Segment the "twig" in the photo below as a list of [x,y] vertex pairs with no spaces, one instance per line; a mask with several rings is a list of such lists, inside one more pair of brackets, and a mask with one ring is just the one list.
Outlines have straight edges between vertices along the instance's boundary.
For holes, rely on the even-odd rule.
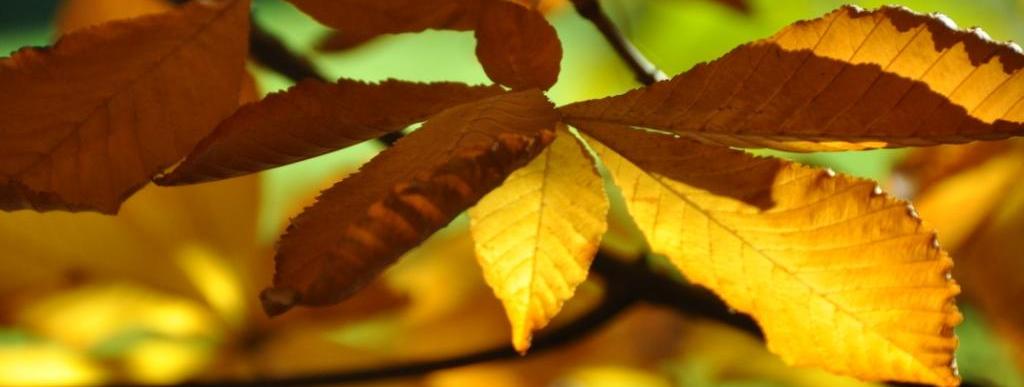
[[663,275],[652,272],[646,266],[646,259],[638,260],[639,265],[626,263],[620,260],[609,257],[604,251],[599,251],[591,270],[605,278],[610,279],[608,286],[620,286],[629,288],[630,292],[644,302],[668,308],[684,315],[716,321],[761,338],[763,334],[756,322],[746,315],[734,312],[719,298],[705,288],[685,284]]
[[572,0],[574,7],[581,16],[591,22],[611,45],[615,51],[635,75],[637,81],[645,85],[649,85],[655,82],[668,79],[669,78],[652,63],[630,42],[623,35],[603,10],[598,0]]
[[262,28],[255,18],[252,18],[251,23],[249,43],[250,47],[250,57],[259,64],[284,76],[293,82],[297,83],[305,79],[314,79],[326,82],[328,81],[325,76],[318,72],[310,61],[304,57],[294,53],[279,39]]

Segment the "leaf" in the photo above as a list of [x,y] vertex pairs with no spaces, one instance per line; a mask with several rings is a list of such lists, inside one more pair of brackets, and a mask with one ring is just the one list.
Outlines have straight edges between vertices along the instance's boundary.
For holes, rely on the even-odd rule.
[[562,53],[561,44],[554,29],[537,10],[504,0],[445,0],[426,2],[415,0],[378,1],[374,0],[288,0],[323,24],[340,30],[337,36],[329,38],[322,46],[341,48],[350,48],[383,34],[417,32],[429,29],[466,31],[473,30],[478,41],[476,53],[488,76],[496,82],[514,89],[549,88],[557,81]]
[[284,92],[272,94],[260,102],[245,106],[219,125],[207,138],[200,142],[184,162],[171,173],[158,179],[160,185],[180,185],[228,178],[261,171],[318,156],[399,130],[452,106],[499,94],[503,90],[497,86],[469,86],[457,83],[418,83],[390,80],[377,84],[342,79],[331,85],[314,80],[305,80]]
[[531,163],[515,172],[497,189],[488,194],[469,212],[478,259],[488,283],[503,302],[513,327],[513,342],[517,350],[524,353],[529,347],[533,331],[545,327],[561,309],[564,302],[574,295],[576,287],[586,279],[587,273],[607,226],[606,217],[609,205],[604,192],[603,181],[586,152],[569,132],[560,129],[553,143]]
[[704,142],[739,147],[767,147],[791,151],[827,151],[926,145],[999,139],[1024,134],[1024,76],[1020,76],[1024,58],[1017,46],[993,43],[979,30],[959,31],[942,15],[918,15],[904,8],[886,7],[868,12],[848,5],[819,19],[795,23],[768,39],[741,46],[720,59],[696,67],[667,81],[614,97],[574,104],[562,109],[568,124],[603,122],[667,131]]
[[539,88],[545,90],[554,85],[558,78],[562,53],[561,43],[554,28],[548,23],[540,13],[506,1],[492,1],[485,4],[475,34],[477,41],[476,54],[488,77],[498,83],[517,89]]
[[[965,297],[981,309],[1006,341],[1014,346],[1018,364],[1024,367],[1024,313],[1019,307],[1020,295],[1024,293],[1024,281],[1019,280],[1024,271],[1024,261],[1019,253],[1024,249],[1020,239],[1020,232],[1024,227],[1024,190],[1019,183],[1020,177],[1024,172],[1024,142],[999,142],[1003,147],[995,149],[982,143],[937,152],[932,149],[922,149],[910,155],[907,160],[914,165],[926,163],[942,166],[946,155],[953,153],[967,155],[976,162],[949,173],[944,178],[924,187],[914,199],[921,213],[936,224],[942,244],[952,251],[958,262],[953,274],[963,283]],[[902,166],[902,180],[919,181],[932,175],[932,171]]]
[[419,129],[373,159],[359,171],[322,193],[317,202],[295,218],[279,245],[274,286],[260,294],[266,310],[269,315],[280,314],[296,304],[323,305],[335,303],[349,296],[370,281],[408,249],[415,246],[502,182],[507,175],[533,158],[552,140],[557,114],[541,92],[535,90],[497,96],[451,108],[430,119]]
[[482,0],[434,0],[430,1],[412,0],[287,0],[292,4],[321,23],[353,37],[352,39],[363,41],[384,34],[419,32],[428,29],[440,29],[470,31],[477,25]]
[[952,328],[962,319],[952,298],[960,290],[948,276],[953,262],[935,243],[935,233],[921,222],[907,204],[883,194],[874,183],[773,158],[759,158],[725,148],[705,145],[681,138],[611,126],[592,125],[580,128],[603,144],[593,144],[626,199],[630,211],[654,252],[665,254],[687,278],[716,292],[731,306],[754,317],[765,332],[768,348],[793,365],[815,366],[868,380],[892,380],[944,385],[959,383],[952,366],[956,343]]
[[192,4],[169,13],[106,24],[66,35],[50,49],[24,48],[0,63],[0,210],[22,209],[116,212],[121,202],[159,171],[180,158],[237,106],[245,56],[248,25],[248,0],[237,0],[214,5]]
[[[993,141],[991,142],[980,142],[968,145],[947,145],[916,149],[895,167],[893,182],[893,191],[897,196],[909,199],[915,197],[918,193],[928,191],[937,184],[948,178],[983,164],[1012,147],[1011,142],[1007,141]],[[946,235],[943,233],[944,240]]]
[[[65,34],[79,29],[117,20],[167,12],[175,8],[167,0],[136,0],[128,2],[121,0],[63,0],[59,8],[55,20],[59,34]],[[249,103],[259,99],[259,88],[252,74],[243,69],[244,73],[239,98],[239,105]]]
[[86,27],[92,26],[106,22],[151,14],[166,12],[174,8],[165,0],[135,0],[127,2],[120,0],[63,0],[55,17],[57,29],[61,34],[68,33]]

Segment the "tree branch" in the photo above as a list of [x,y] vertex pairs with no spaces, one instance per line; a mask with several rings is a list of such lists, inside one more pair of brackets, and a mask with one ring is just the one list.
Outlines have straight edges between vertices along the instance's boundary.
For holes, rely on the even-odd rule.
[[611,45],[614,50],[634,74],[637,81],[645,85],[649,85],[655,82],[668,79],[669,78],[652,63],[630,42],[623,35],[603,10],[598,0],[571,0],[578,14],[591,22]]

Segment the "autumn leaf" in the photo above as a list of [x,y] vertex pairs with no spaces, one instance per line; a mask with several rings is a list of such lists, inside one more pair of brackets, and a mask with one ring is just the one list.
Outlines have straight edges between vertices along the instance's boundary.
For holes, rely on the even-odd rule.
[[310,80],[303,81],[284,92],[273,94],[259,102],[243,107],[222,123],[206,138],[201,141],[181,165],[169,174],[157,180],[161,185],[178,185],[223,179],[261,171],[318,156],[399,130],[452,106],[502,93],[501,87],[470,86],[456,83],[431,83],[427,84],[390,80],[377,84],[342,79],[333,84]]
[[[1020,176],[1024,173],[1024,144],[1017,141],[922,149],[913,153],[898,167],[894,180],[910,188],[915,204],[923,216],[935,223],[943,246],[952,251],[958,263],[953,273],[963,285],[965,296],[984,313],[1004,339],[1014,347],[1017,363],[1024,367],[1024,314],[1018,306],[1024,285],[1019,276],[1024,272],[1024,263],[1021,259],[1020,231],[1024,228],[1024,191],[1019,183]],[[945,172],[938,177],[934,170],[922,168],[928,163]]]
[[324,25],[337,29],[347,35],[370,38],[385,34],[419,32],[429,29],[442,29],[468,31],[476,27],[483,0],[435,0],[428,2],[417,0],[287,0],[292,4]]
[[248,0],[236,0],[212,5],[195,2],[173,12],[112,23],[69,33],[50,49],[25,48],[8,58],[0,59],[0,172],[0,209],[71,210],[93,210],[114,214],[122,201],[158,172],[179,159],[217,124],[237,107],[245,57],[248,26]]
[[55,17],[57,29],[61,34],[110,21],[166,12],[173,8],[166,0],[136,0],[128,2],[120,0],[63,0]]
[[562,109],[568,124],[603,122],[662,130],[704,142],[739,147],[766,147],[792,151],[827,151],[926,145],[1000,139],[1024,133],[1024,77],[1019,76],[1024,59],[1018,47],[991,42],[980,30],[958,31],[946,17],[916,14],[904,8],[888,7],[869,12],[848,5],[820,19],[795,23],[767,39],[741,46],[720,59],[696,67],[667,81],[614,97],[574,104]]
[[272,315],[282,313],[294,305],[322,305],[335,303],[353,294],[410,248],[418,244],[503,181],[507,175],[536,156],[551,139],[557,116],[551,105],[538,90],[496,96],[451,108],[431,118],[419,129],[373,159],[358,172],[322,193],[317,203],[295,218],[279,244],[274,287],[263,292],[261,298],[268,313]]
[[418,32],[428,29],[467,31],[473,30],[478,41],[476,54],[487,75],[495,82],[516,89],[549,89],[557,80],[562,54],[561,44],[554,29],[537,9],[528,8],[525,4],[503,0],[446,0],[426,2],[415,0],[288,0],[323,24],[340,30],[338,37],[332,37],[326,45],[345,48],[352,47],[382,34]]
[[564,130],[559,130],[553,143],[531,163],[513,173],[500,187],[484,197],[470,212],[473,236],[479,261],[487,280],[498,298],[502,300],[513,327],[513,343],[519,352],[525,352],[531,341],[532,332],[547,325],[585,279],[603,234],[607,230],[606,216],[609,204],[604,192],[602,180],[589,156],[572,135]]
[[490,1],[484,5],[475,34],[477,40],[476,55],[490,79],[514,89],[526,89],[533,88],[548,89],[556,83],[559,74],[562,49],[556,31],[544,18],[540,13],[506,1]]
[[754,317],[765,332],[768,348],[793,365],[815,366],[868,380],[892,380],[947,385],[959,383],[951,365],[957,341],[952,328],[962,319],[952,298],[960,290],[949,277],[953,262],[935,243],[935,233],[921,222],[907,204],[883,194],[875,183],[771,158],[758,158],[736,151],[672,136],[605,125],[588,125],[580,128],[599,142],[593,144],[627,201],[627,205],[654,252],[665,254],[689,280],[712,289],[733,307]]

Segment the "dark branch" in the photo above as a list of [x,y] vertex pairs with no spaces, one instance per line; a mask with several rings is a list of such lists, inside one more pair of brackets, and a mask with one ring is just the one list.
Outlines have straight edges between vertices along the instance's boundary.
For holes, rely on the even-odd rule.
[[645,259],[640,259],[638,264],[629,264],[617,259],[609,257],[605,252],[599,251],[591,270],[607,279],[609,287],[625,287],[642,301],[671,309],[681,314],[693,317],[713,320],[761,338],[762,333],[758,325],[749,316],[733,312],[721,299],[703,287],[685,284],[663,275],[652,272],[647,268]]
[[327,82],[326,77],[319,73],[308,59],[293,52],[279,39],[262,28],[254,17],[251,21],[250,38],[250,57],[259,64],[284,76],[296,83],[306,79],[314,79]]
[[630,42],[623,35],[603,10],[598,0],[571,0],[580,15],[591,22],[611,45],[614,50],[634,74],[638,82],[648,85],[668,78],[652,63]]

